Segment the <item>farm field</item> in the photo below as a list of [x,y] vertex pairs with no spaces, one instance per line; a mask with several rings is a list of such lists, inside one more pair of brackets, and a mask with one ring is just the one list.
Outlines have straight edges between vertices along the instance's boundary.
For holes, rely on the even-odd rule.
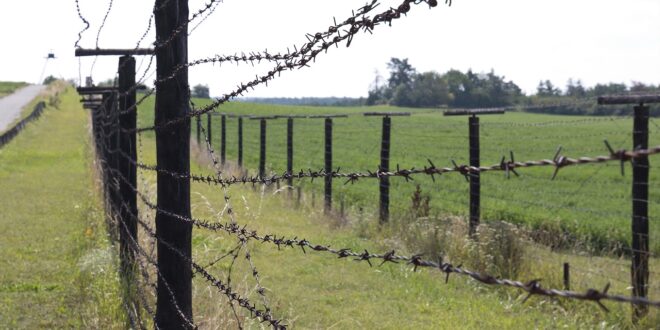
[[[513,175],[508,180],[501,171],[481,175],[482,221],[502,220],[548,231],[554,236],[563,236],[586,243],[586,247],[595,251],[625,250],[630,245],[631,165],[625,163],[625,176],[621,175],[619,163],[574,166],[561,170],[555,180],[551,180],[554,167],[519,169],[520,178]],[[439,111],[380,107],[358,108],[276,106],[259,104],[231,103],[221,107],[219,111],[227,113],[266,115],[346,113],[352,116],[334,119],[333,134],[333,164],[343,172],[376,170],[380,160],[381,118],[359,116],[363,111],[412,111],[412,117],[393,117],[392,122],[392,141],[390,167],[417,168],[428,166],[430,159],[437,167],[452,167],[452,160],[459,164],[468,164],[468,126],[466,117],[443,117]],[[511,112],[503,115],[481,116],[481,165],[496,164],[512,150],[517,161],[551,159],[560,145],[563,156],[574,157],[604,155],[608,153],[603,141],[607,139],[614,149],[631,148],[632,117],[595,117],[559,116]],[[418,184],[423,194],[430,196],[431,214],[467,215],[468,209],[468,184],[460,174],[447,174],[437,178],[434,183],[430,177],[418,175],[409,183],[403,178],[391,178],[391,213],[394,218],[409,211],[412,195]],[[296,119],[294,126],[294,170],[323,169],[324,124],[322,119]],[[335,206],[343,199],[351,213],[373,218],[378,206],[378,181],[365,179],[353,184],[346,184],[341,180],[335,180],[333,186]],[[286,168],[286,119],[268,120],[267,147],[267,169],[272,173],[282,174]],[[258,166],[259,148],[259,121],[244,119],[244,165],[253,176]],[[660,231],[656,214],[660,203],[660,185],[650,184],[650,235],[656,238]],[[227,160],[233,163],[237,158],[237,118],[227,118]],[[315,191],[316,205],[322,205],[323,180],[307,181],[296,181],[308,191]],[[140,108],[140,121],[144,127],[153,122],[152,111],[153,99],[149,99]],[[660,121],[651,118],[649,145],[659,144]],[[220,143],[220,117],[213,116],[212,143],[217,150]],[[651,239],[651,252],[660,254],[660,241]],[[659,173],[651,170],[651,182],[657,182]],[[205,100],[195,100],[199,107]],[[193,138],[195,126],[192,122]]]
[[0,81],[0,98],[8,95],[12,93],[17,89],[27,85],[26,83],[22,82],[8,82]]
[[[266,301],[277,317],[282,317],[294,328],[336,328],[340,329],[363,328],[450,328],[458,324],[465,328],[501,328],[524,327],[544,328],[567,327],[631,327],[629,305],[607,304],[612,313],[602,313],[596,304],[539,298],[532,298],[522,305],[525,295],[515,290],[491,288],[461,277],[453,277],[444,285],[444,275],[429,269],[415,272],[406,264],[369,265],[310,252],[305,254],[299,249],[277,248],[266,244],[250,243],[245,246],[234,263],[230,257],[214,263],[235,248],[237,243],[233,237],[194,228],[193,233],[193,258],[220,278],[226,278],[231,266],[233,288],[262,307],[261,299],[255,292],[257,285],[251,275],[251,265],[245,261],[244,253],[249,253],[261,279],[260,284],[266,288]],[[394,239],[371,232],[365,235],[359,234],[360,219],[355,219],[352,226],[337,226],[337,219],[324,217],[319,200],[314,207],[308,197],[298,209],[282,197],[282,192],[272,188],[233,186],[228,189],[236,222],[259,232],[307,239],[317,244],[351,248],[355,250],[386,251],[394,246],[400,254],[413,254],[419,252]],[[583,291],[590,287],[600,288],[610,283],[612,292],[625,293],[629,284],[628,260],[555,253],[542,246],[531,244],[525,250],[516,279],[543,278],[544,286],[561,287],[561,264],[569,261],[573,267],[572,290]],[[194,319],[201,328],[236,327],[232,312],[225,300],[200,276],[194,276]],[[195,183],[191,186],[193,217],[211,221],[228,221],[222,190],[216,186]],[[155,144],[153,132],[141,135],[138,160],[151,164],[155,163]],[[149,171],[139,171],[140,191],[155,201],[155,174]],[[207,174],[214,173],[203,156],[206,150],[194,152],[196,158],[191,165],[192,172]],[[139,125],[148,125],[152,122],[146,111],[151,105],[145,104],[140,109]],[[142,204],[140,210],[144,220],[153,226],[154,213]],[[154,242],[140,226],[140,244],[148,249]],[[240,320],[246,328],[256,327],[258,322],[245,317],[239,309]],[[642,327],[657,323],[657,312],[653,311]],[[660,288],[654,285],[651,289],[650,298],[656,297]],[[651,260],[652,271],[659,270],[657,260]],[[376,195],[376,191],[365,190],[361,193]],[[365,221],[376,222],[372,216]],[[454,260],[459,264],[466,260]]]

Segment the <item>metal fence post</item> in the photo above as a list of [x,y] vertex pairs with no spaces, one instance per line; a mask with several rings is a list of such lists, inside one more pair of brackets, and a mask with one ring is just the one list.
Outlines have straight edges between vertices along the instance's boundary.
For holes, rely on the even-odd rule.
[[[158,172],[157,177],[157,207],[166,212],[156,212],[157,252],[159,273],[157,288],[157,300],[155,324],[171,329],[187,329],[193,320],[192,307],[192,270],[190,261],[191,255],[192,223],[181,221],[178,217],[190,218],[190,181],[177,178]],[[157,167],[166,171],[178,173],[190,173],[190,120],[186,118],[190,112],[188,74],[187,67],[176,72],[175,79],[156,84],[155,119],[156,126],[178,120],[163,130],[156,129]],[[183,24],[189,20],[188,0],[157,0],[156,4],[160,9],[154,13],[157,40],[166,40]],[[156,49],[157,71],[157,78],[167,77],[179,66],[188,62],[188,32],[186,27],[167,45]],[[209,115],[209,137],[210,141],[211,136]],[[176,308],[172,301],[176,301]]]
[[566,290],[570,290],[570,266],[568,262],[567,262],[563,264],[563,275],[564,289]]

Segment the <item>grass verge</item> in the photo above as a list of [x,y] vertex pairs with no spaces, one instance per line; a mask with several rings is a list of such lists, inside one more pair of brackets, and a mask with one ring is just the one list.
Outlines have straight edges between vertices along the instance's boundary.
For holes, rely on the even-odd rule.
[[8,328],[122,328],[125,321],[121,307],[119,281],[117,277],[114,251],[109,243],[104,225],[102,208],[94,187],[88,132],[88,113],[79,106],[76,92],[69,86],[59,95],[59,109],[49,106],[40,120],[33,123],[0,152],[0,230],[3,234],[0,238],[0,326]]

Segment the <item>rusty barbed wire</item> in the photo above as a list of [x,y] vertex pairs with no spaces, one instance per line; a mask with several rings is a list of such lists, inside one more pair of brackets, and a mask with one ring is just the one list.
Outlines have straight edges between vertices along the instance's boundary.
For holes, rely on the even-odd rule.
[[145,231],[148,235],[162,244],[175,253],[186,262],[190,263],[194,270],[204,278],[205,280],[213,285],[231,301],[236,303],[243,308],[250,312],[251,317],[260,319],[264,322],[269,323],[274,329],[283,330],[287,327],[281,320],[274,318],[269,310],[263,310],[259,309],[247,299],[234,292],[232,288],[227,284],[216,278],[203,267],[194,262],[192,259],[166,241],[160,238],[151,227],[138,217],[137,219],[138,223]]
[[338,28],[333,33],[335,34],[331,41],[326,41],[322,34],[318,34],[314,35],[314,40],[318,37],[318,47],[309,50],[303,56],[291,61],[278,62],[276,66],[266,74],[262,76],[258,76],[253,80],[246,83],[242,83],[233,91],[219,98],[210,104],[200,109],[194,109],[184,116],[158,125],[136,128],[138,132],[161,129],[209,112],[232,99],[242,95],[249,90],[259,85],[264,84],[278,76],[283,72],[305,67],[315,60],[318,55],[323,52],[327,52],[332,46],[336,46],[346,40],[349,47],[353,37],[360,31],[371,32],[376,26],[384,24],[390,24],[394,21],[409,12],[412,4],[428,3],[431,8],[437,6],[437,0],[405,0],[396,9],[391,8],[371,18],[360,14],[375,9],[379,4],[377,0],[373,0],[371,3],[364,6],[358,10],[358,15],[354,15],[346,21],[350,27],[342,33]]
[[182,23],[176,27],[167,39],[163,41],[156,40],[154,43],[154,50],[158,50],[167,46],[184,30],[188,27],[188,24],[192,22],[201,15],[203,14],[211,8],[215,2],[222,1],[220,0],[211,0],[200,9],[195,12],[187,21]]
[[528,293],[523,303],[533,295],[556,297],[596,302],[604,311],[609,311],[601,302],[608,301],[651,306],[660,308],[660,302],[641,297],[608,294],[609,284],[601,290],[593,289],[588,289],[584,292],[569,291],[542,287],[539,279],[524,282],[515,280],[497,278],[491,275],[465,269],[442,260],[432,261],[423,259],[421,255],[404,256],[395,254],[395,249],[385,253],[375,254],[365,249],[364,252],[357,252],[349,248],[336,249],[326,245],[315,244],[305,239],[293,238],[288,238],[282,235],[273,234],[261,235],[256,231],[234,223],[214,223],[181,216],[159,208],[142,195],[138,193],[145,205],[155,211],[192,224],[197,227],[215,231],[221,231],[244,238],[274,245],[279,249],[300,247],[304,254],[308,251],[323,252],[335,255],[339,258],[353,258],[352,260],[360,262],[364,261],[373,266],[370,260],[380,260],[380,264],[404,262],[412,266],[414,271],[420,268],[429,268],[438,270],[446,274],[446,283],[452,273],[469,277],[483,284],[517,288]]
[[375,171],[342,173],[339,168],[335,171],[327,172],[323,169],[316,171],[310,169],[306,171],[302,170],[296,173],[285,172],[280,175],[262,176],[248,176],[224,178],[217,176],[173,172],[159,168],[154,165],[147,165],[132,159],[126,154],[120,151],[121,156],[143,170],[153,171],[179,179],[189,179],[195,182],[225,186],[240,184],[264,184],[268,185],[291,179],[320,178],[329,177],[348,180],[344,184],[354,183],[361,179],[389,177],[402,177],[407,180],[413,180],[413,175],[429,175],[435,182],[435,175],[454,173],[464,175],[467,179],[471,173],[481,173],[497,171],[504,172],[508,178],[511,173],[518,175],[516,169],[521,168],[553,166],[555,170],[551,178],[556,178],[559,170],[566,167],[585,164],[593,164],[619,161],[622,167],[625,162],[638,158],[660,154],[660,145],[646,149],[639,149],[631,152],[624,149],[616,151],[610,148],[610,154],[590,157],[569,158],[561,155],[561,146],[552,159],[547,159],[523,161],[515,161],[512,151],[508,160],[503,156],[501,162],[493,165],[476,167],[467,165],[459,165],[454,162],[453,167],[436,167],[431,160],[427,160],[430,164],[419,168],[413,167],[409,169],[400,168],[397,164],[397,171],[384,171],[379,168]]
[[76,8],[77,13],[79,18],[85,25],[85,26],[82,30],[78,32],[78,38],[74,44],[74,48],[78,48],[80,42],[82,38],[82,34],[90,28],[90,24],[89,22],[82,14],[79,3],[79,0],[75,0]]

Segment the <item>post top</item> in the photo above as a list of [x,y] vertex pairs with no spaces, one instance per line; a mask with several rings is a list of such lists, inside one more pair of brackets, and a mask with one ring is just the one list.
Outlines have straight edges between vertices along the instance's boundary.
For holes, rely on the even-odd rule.
[[633,104],[641,104],[660,103],[660,94],[624,94],[619,95],[610,95],[602,96],[598,97],[598,104],[602,105]]
[[485,108],[481,109],[465,109],[451,110],[443,112],[443,116],[455,116],[470,115],[474,116],[479,115],[502,114],[506,113],[505,108]]
[[411,113],[409,112],[364,112],[363,115],[366,116],[382,116],[386,117],[397,116],[411,116]]

